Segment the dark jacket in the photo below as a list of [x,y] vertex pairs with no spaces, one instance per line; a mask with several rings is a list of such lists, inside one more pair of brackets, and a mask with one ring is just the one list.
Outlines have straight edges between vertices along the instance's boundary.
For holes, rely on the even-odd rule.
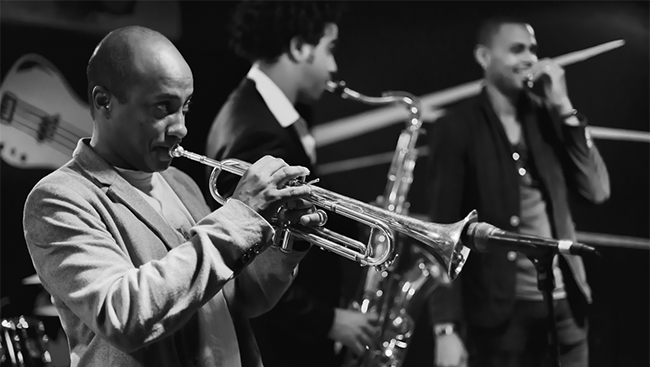
[[[339,301],[339,286],[337,266],[339,259],[336,255],[312,248],[302,261],[295,281],[274,309],[268,313],[251,321],[260,349],[265,367],[286,366],[334,366],[333,341],[327,338],[333,322],[334,310]],[[314,170],[293,126],[282,128],[256,89],[254,82],[246,78],[231,95],[218,114],[209,134],[206,153],[214,159],[237,158],[251,163],[266,155],[271,155],[285,160],[288,164],[306,166],[313,174]],[[232,192],[239,178],[232,177],[219,183],[225,193]]]
[[[431,152],[428,179],[431,221],[444,223],[457,221],[473,209],[477,209],[480,221],[487,222],[508,231],[517,232],[520,212],[520,188],[515,163],[511,157],[513,152],[502,125],[495,113],[484,88],[481,94],[459,105],[434,124],[431,134]],[[555,238],[575,240],[575,230],[569,209],[568,194],[573,192],[593,203],[599,203],[609,198],[609,179],[603,160],[587,134],[584,123],[576,127],[566,126],[555,112],[546,108],[542,101],[533,96],[526,96],[518,107],[524,138],[528,146],[530,156],[538,174]],[[461,296],[454,298],[441,289],[433,298],[432,310],[435,321],[458,319],[461,308],[451,300],[461,299],[465,318],[470,325],[482,327],[493,327],[507,320],[511,313],[515,297],[515,282],[516,262],[509,260],[504,250],[481,254],[473,250],[452,292],[462,290]],[[561,256],[560,266],[563,271],[565,286],[577,321],[584,318],[586,305],[591,301],[591,292],[586,280],[582,259],[575,256]]]

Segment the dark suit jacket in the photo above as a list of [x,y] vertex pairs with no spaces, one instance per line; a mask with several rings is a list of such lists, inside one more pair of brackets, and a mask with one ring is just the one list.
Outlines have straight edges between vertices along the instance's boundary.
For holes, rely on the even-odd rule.
[[[338,305],[339,287],[337,266],[339,259],[336,255],[313,248],[302,261],[295,281],[274,309],[266,314],[251,321],[260,349],[265,367],[286,366],[334,366],[333,341],[327,338],[333,320],[334,308]],[[217,160],[236,158],[252,163],[267,154],[283,159],[291,165],[301,165],[310,169],[313,176],[314,170],[293,126],[283,128],[273,115],[256,89],[254,82],[246,78],[231,95],[216,117],[207,140],[206,154]],[[231,194],[239,178],[232,176],[219,181],[220,192]],[[294,248],[301,245],[296,243]]]
[[[457,221],[474,208],[478,210],[479,220],[490,223],[505,230],[516,232],[520,210],[520,189],[511,147],[501,123],[494,111],[484,90],[480,95],[455,108],[446,116],[435,123],[431,136],[431,157],[429,179],[431,221],[445,223]],[[555,113],[545,108],[541,101],[531,96],[519,106],[524,137],[529,149],[529,156],[538,173],[543,194],[548,206],[553,233],[556,238],[575,240],[575,231],[568,204],[568,196],[571,191],[592,202],[603,202],[609,195],[609,179],[604,163],[597,149],[586,137],[585,126],[572,127],[565,125]],[[508,259],[506,251],[483,253],[472,251],[463,270],[454,284],[455,290],[462,289],[464,315],[470,325],[482,327],[494,327],[508,320],[515,298],[515,279],[516,263]],[[584,267],[580,258],[575,256],[562,256],[560,262],[569,301],[577,321],[585,316],[585,306],[592,298],[586,281]],[[431,307],[435,319],[458,318],[454,313],[461,308],[449,302],[451,296],[434,298],[447,300]]]

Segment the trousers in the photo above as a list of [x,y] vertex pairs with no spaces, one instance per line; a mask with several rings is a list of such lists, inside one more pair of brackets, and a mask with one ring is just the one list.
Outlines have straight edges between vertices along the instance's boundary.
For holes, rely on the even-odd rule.
[[[495,328],[468,328],[469,367],[545,367],[553,365],[550,351],[547,321],[547,308],[543,301],[516,300],[514,305],[512,317],[502,325]],[[554,300],[555,320],[555,325],[558,335],[561,367],[588,367],[587,322],[582,323],[584,327],[579,326],[572,314],[567,299]]]

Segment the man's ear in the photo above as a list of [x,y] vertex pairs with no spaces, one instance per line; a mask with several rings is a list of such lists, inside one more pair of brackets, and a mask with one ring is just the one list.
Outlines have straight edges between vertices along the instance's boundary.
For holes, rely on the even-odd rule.
[[490,58],[489,51],[486,46],[480,44],[475,47],[474,51],[474,55],[475,59],[484,71],[485,70],[490,61]]
[[292,38],[290,42],[288,55],[292,61],[297,62],[302,62],[311,60],[313,58],[313,54],[314,46],[306,42],[300,37],[297,36]]
[[102,86],[98,85],[92,89],[91,96],[92,100],[91,101],[94,109],[99,111],[109,117],[111,108],[112,96],[110,92]]

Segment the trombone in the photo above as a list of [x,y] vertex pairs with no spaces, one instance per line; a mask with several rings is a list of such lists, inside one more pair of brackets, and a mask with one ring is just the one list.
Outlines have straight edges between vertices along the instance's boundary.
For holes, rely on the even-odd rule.
[[[287,185],[309,185],[312,193],[305,199],[318,207],[344,216],[370,227],[370,240],[376,236],[384,236],[386,245],[381,253],[374,254],[370,241],[366,244],[322,227],[313,227],[295,226],[283,227],[289,235],[309,242],[324,249],[364,265],[373,266],[379,271],[385,271],[395,258],[395,243],[392,232],[398,232],[418,240],[427,245],[445,268],[447,275],[453,280],[460,272],[471,250],[459,241],[466,224],[477,221],[477,213],[473,211],[461,221],[450,224],[440,224],[427,222],[388,211],[374,206],[307,183],[299,179],[294,179]],[[227,200],[219,194],[216,184],[222,170],[242,177],[252,164],[235,159],[217,161],[201,155],[187,151],[178,144],[170,149],[169,155],[174,158],[182,157],[190,159],[213,168],[209,181],[209,190],[213,198],[221,205]]]

